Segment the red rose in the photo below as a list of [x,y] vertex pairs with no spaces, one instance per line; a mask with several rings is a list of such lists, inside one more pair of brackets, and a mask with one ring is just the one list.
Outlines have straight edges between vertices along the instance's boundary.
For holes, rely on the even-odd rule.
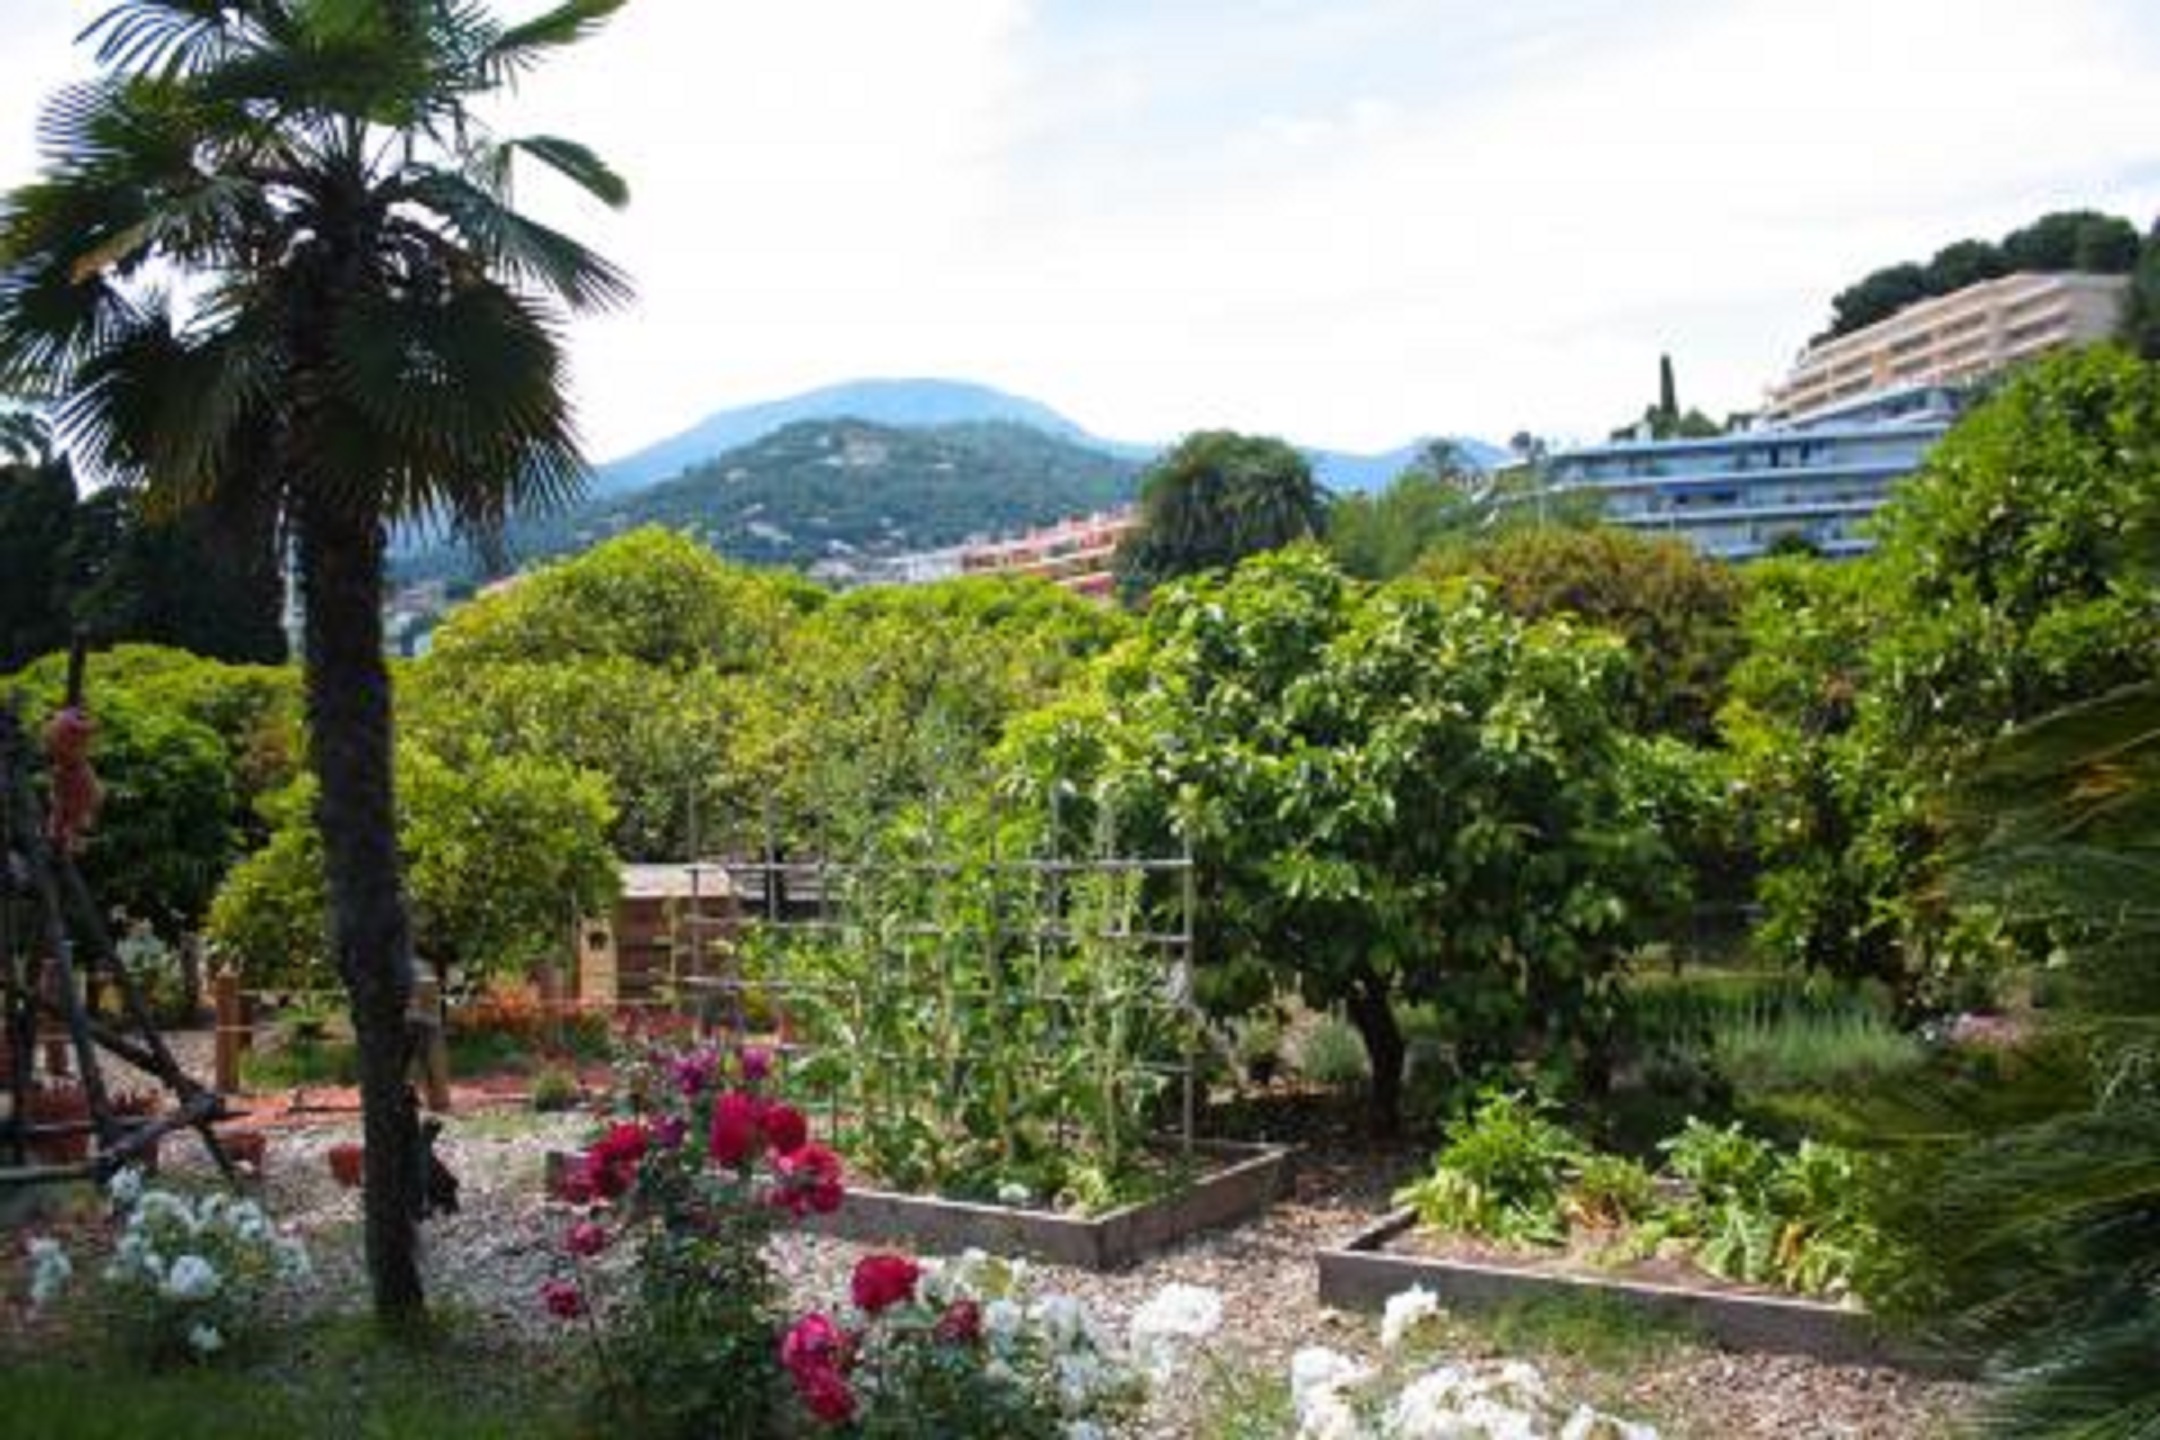
[[800,1149],[808,1141],[808,1125],[803,1115],[793,1107],[780,1103],[773,1103],[764,1110],[762,1126],[769,1147],[776,1154],[786,1154]]
[[814,1416],[828,1425],[838,1426],[845,1424],[853,1418],[856,1408],[854,1395],[846,1380],[837,1370],[821,1367],[797,1373],[793,1377],[799,1394]]
[[587,1220],[574,1224],[567,1235],[567,1247],[572,1254],[581,1258],[591,1258],[606,1248],[609,1238],[605,1229],[597,1223]]
[[740,1092],[729,1092],[718,1097],[714,1105],[709,1137],[709,1152],[714,1163],[731,1167],[740,1165],[750,1158],[758,1144],[762,1106],[756,1098]]
[[773,1203],[787,1209],[798,1219],[808,1213],[828,1214],[837,1209],[842,1199],[840,1160],[830,1149],[816,1142],[811,1142],[779,1157],[774,1164],[781,1183],[773,1194]]
[[588,1152],[584,1168],[586,1178],[593,1192],[602,1197],[613,1199],[627,1193],[635,1183],[638,1169],[649,1148],[649,1138],[644,1126],[632,1122],[614,1125]]
[[575,1164],[567,1165],[557,1184],[556,1193],[559,1198],[573,1205],[587,1205],[597,1198],[590,1174],[590,1157],[582,1157]]
[[576,1285],[560,1280],[550,1280],[542,1286],[541,1297],[548,1312],[558,1319],[566,1321],[578,1318],[586,1313],[585,1297]]
[[913,1298],[921,1270],[914,1260],[895,1254],[872,1254],[860,1260],[854,1270],[851,1285],[851,1294],[856,1307],[867,1313],[874,1314]]
[[933,1334],[939,1342],[954,1345],[972,1345],[980,1341],[982,1333],[982,1318],[980,1306],[976,1301],[964,1298],[953,1301],[935,1323]]
[[837,1368],[844,1358],[846,1346],[843,1332],[825,1314],[813,1312],[805,1315],[794,1324],[783,1337],[780,1356],[783,1367],[796,1376],[812,1370]]

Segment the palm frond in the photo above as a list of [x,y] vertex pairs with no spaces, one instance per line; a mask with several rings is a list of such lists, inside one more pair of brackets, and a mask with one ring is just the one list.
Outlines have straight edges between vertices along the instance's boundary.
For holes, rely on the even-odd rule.
[[475,56],[479,82],[487,87],[514,82],[552,51],[578,43],[599,32],[623,6],[626,0],[571,0],[525,22],[502,29]]
[[509,141],[511,147],[538,160],[610,207],[620,208],[629,202],[628,184],[589,148],[575,141],[553,136],[528,136]]
[[223,0],[125,0],[94,19],[78,38],[96,42],[98,63],[124,73],[180,75],[216,62],[242,41],[235,31],[250,7],[232,5]]
[[627,303],[634,293],[627,276],[612,264],[564,234],[516,212],[485,189],[452,172],[432,169],[416,172],[401,192],[405,197],[438,213],[466,244],[514,276],[538,284],[576,310],[605,310]]
[[539,309],[499,285],[475,282],[444,297],[369,295],[346,306],[332,341],[340,401],[405,459],[388,478],[381,496],[388,512],[399,517],[442,517],[461,508],[556,507],[576,498],[586,474],[564,392],[565,364],[559,339]]

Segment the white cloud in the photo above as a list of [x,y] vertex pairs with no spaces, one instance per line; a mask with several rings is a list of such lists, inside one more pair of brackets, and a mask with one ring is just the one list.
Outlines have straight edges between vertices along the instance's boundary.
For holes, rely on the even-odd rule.
[[[2141,1],[1667,0],[1649,7],[1608,0],[1268,0],[919,0],[803,0],[786,6],[635,0],[610,32],[536,77],[513,112],[593,143],[631,178],[634,206],[618,218],[534,191],[541,208],[627,265],[641,287],[634,310],[576,328],[579,392],[596,451],[613,454],[724,405],[861,374],[955,374],[1036,394],[1104,432],[1145,437],[1225,422],[1327,443],[1378,446],[1436,429],[1594,434],[1641,408],[1661,349],[1675,354],[1685,399],[1715,411],[1748,405],[1825,314],[1830,293],[1868,269],[1970,234],[1992,236],[2049,208],[2090,203],[2148,221],[2160,199],[2160,147],[2148,125],[2160,30]],[[0,60],[0,182],[27,170],[27,103],[62,75],[64,35],[95,5],[6,0],[9,46]]]

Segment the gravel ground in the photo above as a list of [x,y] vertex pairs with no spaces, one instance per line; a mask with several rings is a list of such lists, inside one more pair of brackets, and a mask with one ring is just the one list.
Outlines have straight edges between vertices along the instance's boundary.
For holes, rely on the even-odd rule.
[[[1215,1375],[1284,1375],[1293,1350],[1315,1342],[1367,1356],[1377,1352],[1373,1320],[1327,1310],[1317,1303],[1313,1251],[1347,1238],[1378,1212],[1411,1158],[1347,1149],[1318,1135],[1300,1170],[1297,1194],[1254,1223],[1195,1239],[1128,1272],[1104,1276],[1038,1266],[1036,1284],[1080,1295],[1115,1327],[1166,1281],[1213,1287],[1224,1296],[1225,1326],[1210,1345]],[[1734,1355],[1673,1341],[1640,1347],[1602,1368],[1565,1353],[1532,1353],[1562,1394],[1658,1424],[1667,1437],[1912,1437],[1944,1434],[1971,1400],[1969,1387],[1878,1369],[1828,1366],[1796,1358]],[[491,1110],[452,1117],[439,1150],[462,1180],[462,1213],[430,1221],[425,1230],[430,1292],[506,1339],[542,1341],[553,1328],[535,1300],[540,1284],[560,1267],[559,1241],[568,1213],[539,1199],[545,1152],[576,1146],[591,1128],[587,1118]],[[357,1137],[355,1118],[281,1124],[272,1134],[265,1186],[269,1208],[309,1233],[329,1293],[360,1294],[357,1195],[336,1186],[323,1155],[330,1145]],[[791,1234],[777,1241],[776,1264],[803,1304],[828,1304],[843,1295],[859,1245]],[[1193,1367],[1153,1402],[1136,1433],[1149,1438],[1193,1435],[1207,1365]],[[1476,1329],[1458,1326],[1450,1339],[1472,1354],[1496,1354]],[[182,1165],[202,1164],[198,1148],[183,1144]]]

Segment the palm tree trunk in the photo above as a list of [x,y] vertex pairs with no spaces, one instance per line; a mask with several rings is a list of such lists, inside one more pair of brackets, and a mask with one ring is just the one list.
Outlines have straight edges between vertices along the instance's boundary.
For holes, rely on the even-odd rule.
[[378,1319],[394,1325],[409,1323],[425,1311],[416,1231],[423,1193],[422,1143],[406,1084],[410,1042],[406,1016],[413,983],[412,945],[396,843],[393,778],[392,695],[384,654],[381,613],[384,536],[380,523],[333,503],[303,504],[296,524],[305,624],[305,673],[313,768],[319,785],[317,817],[323,844],[332,953],[348,994],[359,1054],[365,1147],[365,1252]]

